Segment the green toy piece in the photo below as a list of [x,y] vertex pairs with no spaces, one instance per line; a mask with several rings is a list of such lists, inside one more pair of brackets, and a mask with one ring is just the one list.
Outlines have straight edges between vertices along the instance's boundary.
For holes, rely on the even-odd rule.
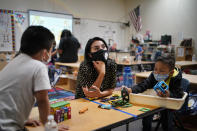
[[150,109],[148,108],[142,108],[140,109],[139,110],[139,111],[146,112],[150,111]]
[[114,101],[110,101],[110,103],[113,107],[122,106],[125,104],[122,100],[112,100]]
[[123,87],[121,91],[121,96],[124,103],[128,103],[129,101],[129,93],[127,89],[125,88],[127,87]]
[[129,103],[127,103],[124,105],[120,107],[124,108],[131,107],[133,105]]
[[125,108],[130,107],[133,105],[129,103],[129,94],[127,89],[125,88],[124,87],[121,91],[121,98],[118,94],[114,94],[111,98],[110,96],[110,100],[107,102],[109,103],[113,106],[111,107],[121,107]]
[[51,108],[63,107],[64,105],[71,104],[67,101],[60,101],[62,102],[58,102],[50,105]]

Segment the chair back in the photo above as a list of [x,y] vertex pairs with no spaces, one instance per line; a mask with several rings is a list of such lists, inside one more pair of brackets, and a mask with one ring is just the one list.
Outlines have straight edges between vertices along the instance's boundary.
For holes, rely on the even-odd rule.
[[[182,77],[181,83],[181,87],[183,90],[183,91],[188,93],[189,94],[189,91],[190,83],[187,79],[183,78]],[[184,104],[182,106],[178,111],[180,113],[186,113],[188,109],[188,100],[189,96],[190,95],[188,95],[185,100]]]
[[183,90],[183,91],[188,93],[189,91],[190,82],[186,79],[184,78],[182,78],[181,83],[181,87]]

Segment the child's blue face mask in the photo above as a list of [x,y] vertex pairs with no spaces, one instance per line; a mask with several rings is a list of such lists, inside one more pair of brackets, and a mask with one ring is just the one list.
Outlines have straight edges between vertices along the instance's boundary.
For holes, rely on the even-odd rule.
[[163,81],[167,79],[169,76],[169,74],[159,74],[153,73],[155,79],[159,82],[159,81]]

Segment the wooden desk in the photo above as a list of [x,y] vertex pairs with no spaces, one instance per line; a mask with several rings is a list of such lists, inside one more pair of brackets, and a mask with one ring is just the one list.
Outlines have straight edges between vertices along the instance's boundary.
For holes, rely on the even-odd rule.
[[[144,107],[145,106],[133,105],[132,107],[126,108],[121,108],[121,110],[136,115],[136,117],[127,114],[113,109],[109,110],[103,109],[98,108],[98,104],[81,98],[81,99],[74,100],[70,101],[71,105],[71,119],[64,121],[58,124],[63,124],[68,126],[70,127],[70,131],[80,131],[99,130],[103,130],[110,129],[126,124],[135,120],[140,119],[148,115],[150,115],[160,111],[164,109],[163,108],[153,107],[146,107],[152,110],[150,111],[145,113],[138,110],[140,109]],[[30,115],[30,118],[38,119],[38,109],[34,107]],[[26,127],[31,131],[44,131],[43,126],[38,126],[40,127]],[[82,114],[79,114],[79,110],[83,108],[88,106],[88,111]],[[99,100],[95,101],[99,103]]]
[[[139,83],[145,79],[148,78],[149,74],[150,76],[151,71],[149,72],[143,72],[134,74],[137,75],[135,77],[137,78],[135,79],[136,81],[135,80],[136,84]],[[197,75],[183,74],[182,73],[182,77],[188,80],[189,80],[190,84],[190,85],[195,86],[197,85]]]
[[[147,71],[153,70],[154,66],[154,62],[148,61],[143,61],[140,63],[139,63],[135,61],[134,61],[130,63],[118,63],[117,61],[117,72],[123,72],[124,65],[125,66],[132,66],[130,67],[136,66],[134,67],[135,69],[133,70],[137,70],[141,72],[145,70],[149,70]],[[151,65],[147,68],[148,67],[144,65]],[[136,67],[138,68],[135,68]]]
[[176,61],[176,66],[183,70],[183,69],[187,68],[192,69],[197,69],[197,61],[193,62],[194,61]]
[[154,62],[148,61],[141,61],[140,63],[135,61],[134,61],[130,63],[123,63],[117,62],[118,65],[123,65],[127,66],[138,65],[143,64],[141,65],[146,64],[154,64]]
[[55,62],[55,67],[58,68],[61,66],[73,67],[74,68],[78,69],[80,66],[80,62],[72,63],[67,63]]
[[[80,62],[74,63],[67,63],[55,62],[55,66],[58,68],[61,66],[66,66],[75,68],[79,68],[80,66]],[[135,61],[134,62],[128,63],[124,63],[116,62],[117,64],[122,65],[133,65],[146,64],[154,64],[154,62],[148,61],[141,61],[141,63],[139,63]]]

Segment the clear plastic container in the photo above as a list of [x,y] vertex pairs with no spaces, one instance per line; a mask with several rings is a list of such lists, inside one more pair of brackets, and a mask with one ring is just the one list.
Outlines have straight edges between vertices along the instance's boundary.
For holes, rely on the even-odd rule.
[[54,116],[53,115],[49,115],[48,117],[48,121],[45,125],[45,131],[58,131],[58,127],[56,122],[54,120]]
[[130,103],[135,104],[147,105],[157,107],[162,107],[170,109],[179,110],[184,103],[186,98],[188,94],[185,91],[183,97],[181,98],[177,98],[161,97],[157,96],[156,92],[152,89],[149,89],[142,93],[134,94],[136,93],[132,93],[128,94],[130,95]]

